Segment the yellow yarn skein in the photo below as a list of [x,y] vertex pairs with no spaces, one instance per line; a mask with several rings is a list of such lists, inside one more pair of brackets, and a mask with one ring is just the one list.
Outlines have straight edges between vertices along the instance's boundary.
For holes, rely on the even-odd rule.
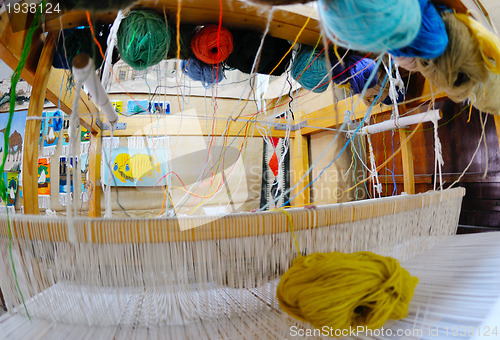
[[349,254],[334,252],[332,253],[315,253],[305,256],[300,256],[294,260],[292,265],[282,277],[277,288],[277,296],[281,309],[297,319],[308,322],[317,328],[327,326],[336,329],[348,329],[363,326],[369,329],[376,329],[382,327],[388,319],[398,319],[406,317],[411,299],[418,281],[417,277],[412,277],[399,263],[396,259],[382,256],[369,252],[360,252]]
[[[497,36],[491,32],[478,22],[465,14],[459,13],[455,13],[456,18],[465,24],[473,34],[477,40],[482,56],[487,68],[491,71],[495,73],[500,74],[500,42]],[[495,63],[491,62],[492,59]]]

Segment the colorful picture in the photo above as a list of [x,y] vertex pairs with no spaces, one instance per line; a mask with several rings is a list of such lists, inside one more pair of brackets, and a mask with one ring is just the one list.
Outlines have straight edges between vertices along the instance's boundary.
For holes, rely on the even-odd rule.
[[79,158],[80,162],[81,180],[81,192],[83,193],[87,191],[87,187],[89,170],[88,159],[88,155],[86,154],[81,154]]
[[122,112],[123,114],[123,101],[119,100],[121,101],[111,101],[111,103],[116,112],[121,114]]
[[[13,118],[9,136],[8,156],[7,160],[9,161],[18,162],[22,160],[22,148],[24,139],[26,123],[27,111],[19,111],[14,113],[14,117]],[[4,135],[8,120],[9,116],[9,113],[2,113],[0,116],[0,152],[5,152],[4,139]]]
[[[69,158],[64,156],[60,157],[59,170],[59,193],[67,193],[67,181],[70,180],[70,192],[73,192],[73,169],[78,166],[78,158]],[[73,167],[73,163],[75,161],[76,167]],[[69,177],[68,175],[69,172]]]
[[128,102],[127,109],[127,113],[130,114],[136,114],[147,113],[149,108],[149,105],[147,100],[129,100]]
[[90,133],[85,127],[81,126],[81,142],[85,142],[90,141]]
[[8,197],[7,205],[10,206],[15,206],[16,198],[16,196],[18,189],[19,172],[5,172],[4,175],[4,180],[6,181],[7,187],[7,199]]
[[[165,183],[162,174],[166,173],[166,153],[162,150],[158,150],[152,155],[149,149],[140,149],[118,148],[112,151],[112,172],[111,185],[116,186],[150,186],[161,185]],[[103,179],[107,184],[110,172],[108,165],[103,163],[104,173]],[[109,156],[109,150],[104,149],[104,152]],[[104,159],[107,159],[107,155]]]
[[46,117],[44,126],[44,142],[43,147],[53,147],[57,146],[59,134],[63,127],[63,120],[61,111],[54,112],[45,112],[44,115]]
[[40,158],[38,161],[38,195],[50,195],[50,158]]
[[170,102],[168,101],[163,102],[161,101],[153,101],[149,107],[149,110],[151,114],[170,114]]

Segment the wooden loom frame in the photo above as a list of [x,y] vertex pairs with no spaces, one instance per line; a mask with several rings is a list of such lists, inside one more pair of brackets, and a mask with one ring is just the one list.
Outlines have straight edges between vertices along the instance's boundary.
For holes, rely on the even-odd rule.
[[[67,80],[67,72],[51,68],[55,50],[56,36],[60,28],[76,27],[86,23],[86,14],[82,11],[71,11],[45,23],[46,38],[40,29],[34,36],[32,50],[26,66],[21,75],[33,88],[27,117],[41,117],[45,98],[54,103],[60,102],[62,110],[68,114],[72,111],[72,100],[68,98],[59,98],[60,84]],[[299,114],[294,123],[298,125],[306,121],[315,128],[307,127],[296,130],[289,136],[292,140],[292,166],[294,177],[291,184],[295,185],[309,168],[307,136],[318,132],[323,128],[333,128],[338,121],[343,121],[344,112],[348,107],[348,102],[341,102]],[[40,128],[40,120],[27,120],[26,127],[23,161],[23,178],[24,212],[28,214],[39,214],[37,188],[38,135]],[[82,115],[81,122],[91,133],[91,148],[89,152],[89,181],[93,183],[94,191],[89,200],[89,217],[99,217],[101,213],[100,170],[101,135],[108,135],[107,131],[102,131],[94,119],[90,119],[88,115]],[[267,13],[255,6],[236,1],[224,0],[224,8],[223,25],[239,28],[243,27],[263,30],[267,21]],[[6,11],[0,17],[0,58],[9,66],[14,69],[18,64],[27,31],[13,32]],[[275,10],[269,32],[276,37],[293,40],[308,18],[302,14],[293,12],[293,6],[291,10],[281,9]],[[183,0],[181,16],[185,23],[218,22],[219,4],[216,0],[204,0],[203,9],[196,5],[196,0]],[[404,183],[406,193],[415,193],[412,152],[410,142],[402,147]],[[154,8],[159,12],[175,13],[177,6],[177,0],[141,0],[134,8]],[[320,31],[320,24],[317,18],[311,18],[297,42],[316,44]],[[419,89],[415,95],[419,99],[413,102],[411,106],[416,106],[432,97],[431,86],[426,81],[418,85]],[[79,113],[84,114],[98,112],[97,108],[82,90],[79,108]],[[295,199],[295,206],[302,206],[310,203],[309,190],[304,190]],[[94,19],[109,22],[114,21],[115,11],[95,14]],[[461,12],[467,11],[460,0],[439,0]],[[237,136],[241,134],[243,123],[235,122],[228,131],[228,135]],[[361,104],[354,113],[357,120],[365,115],[367,107]],[[180,116],[166,117],[169,125],[179,126]],[[134,130],[130,129],[115,131],[115,136],[130,136]],[[382,106],[373,110],[372,115],[387,112],[391,108]],[[216,122],[216,131],[220,134],[225,128],[225,122]],[[271,128],[271,136],[283,137],[285,132]],[[299,193],[309,182],[305,179],[294,192]],[[500,116],[495,116],[498,137],[500,137]],[[445,99],[444,93],[434,94],[435,101]],[[195,131],[183,131],[181,135],[201,135]],[[127,122],[135,121],[140,122],[140,118],[127,118]],[[400,129],[402,140],[406,138],[404,129]],[[25,17],[27,28],[29,25],[29,18]],[[209,131],[204,131],[200,134],[206,135]]]

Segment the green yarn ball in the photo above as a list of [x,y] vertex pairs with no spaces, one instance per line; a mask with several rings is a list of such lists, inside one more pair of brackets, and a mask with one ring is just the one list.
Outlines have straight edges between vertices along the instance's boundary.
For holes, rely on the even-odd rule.
[[166,57],[167,52],[169,48],[171,37],[165,21],[161,16],[154,12],[149,10],[132,11],[121,23],[117,35],[117,46],[121,57],[128,65],[137,70],[142,70],[157,64]]

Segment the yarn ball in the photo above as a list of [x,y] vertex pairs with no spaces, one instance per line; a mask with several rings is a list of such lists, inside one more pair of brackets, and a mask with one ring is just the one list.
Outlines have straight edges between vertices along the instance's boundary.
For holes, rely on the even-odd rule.
[[[53,67],[61,69],[71,69],[73,59],[77,54],[85,53],[92,56],[96,69],[101,66],[103,60],[99,50],[94,41],[89,27],[81,27],[77,28],[66,29],[62,31],[63,36],[60,36],[58,42],[53,62]],[[100,25],[95,27],[96,37],[104,52],[107,47],[107,39],[110,29],[110,25]],[[113,53],[113,62],[118,61],[118,53]]]
[[110,10],[117,10],[126,8],[139,1],[137,0],[102,0],[98,1],[94,0],[51,0],[46,1],[54,6],[58,5],[61,9],[66,11],[75,10],[107,11]]
[[193,57],[186,60],[182,60],[181,67],[184,73],[189,76],[193,80],[202,82],[204,87],[208,88],[214,84],[223,80],[225,76],[224,75],[224,68],[220,64],[218,68],[217,65],[210,65],[203,62]]
[[327,90],[329,83],[328,69],[324,52],[318,50],[307,48],[303,48],[295,57],[292,63],[291,72],[292,77],[304,88],[315,93],[321,93]]
[[[248,31],[232,31],[234,46],[233,52],[226,61],[226,65],[239,70],[244,73],[250,74],[256,58],[262,39],[262,34]],[[269,36],[265,36],[257,66],[254,72],[262,74],[270,74],[278,76],[285,72],[291,60],[291,53],[288,54],[282,62],[278,65],[280,61],[290,48],[288,41]],[[275,70],[276,64],[278,66]]]
[[421,25],[417,35],[413,41],[408,46],[390,51],[394,56],[417,57],[432,59],[440,56],[445,50],[448,44],[448,37],[442,18],[432,3],[428,0],[418,0],[420,7],[422,16]]
[[249,2],[261,5],[276,6],[282,5],[297,4],[303,4],[314,1],[316,0],[248,0]]
[[170,33],[164,20],[161,16],[154,12],[149,10],[137,10],[130,13],[121,23],[117,35],[117,44],[120,55],[123,60],[133,68],[137,70],[143,70],[150,66],[155,65],[165,58],[168,49],[170,44]]
[[407,70],[414,72],[418,72],[418,64],[416,58],[412,57],[395,57],[395,62],[401,67]]
[[417,58],[418,70],[430,81],[432,85],[446,92],[449,98],[457,102],[461,102],[467,99],[472,93],[475,87],[480,83],[485,82],[488,78],[488,70],[484,62],[477,40],[467,26],[451,12],[444,12],[442,16],[448,35],[449,42],[445,51],[440,57],[433,59],[425,59]]
[[421,14],[418,0],[318,0],[318,9],[327,37],[339,45],[348,48],[361,51],[380,52],[402,48],[410,45],[417,35],[421,25]]
[[[179,37],[180,49],[180,55],[178,59],[185,60],[192,56],[193,54],[190,48],[190,44],[192,36],[195,30],[196,26],[192,25],[180,25]],[[173,33],[171,42],[170,47],[167,53],[167,59],[173,59],[177,58],[177,39],[174,28],[170,29]]]
[[219,25],[208,25],[203,27],[194,34],[191,40],[191,48],[195,56],[200,60],[207,64],[216,64],[226,60],[233,50],[233,38],[231,33],[225,27],[221,27],[219,32]]
[[[354,55],[350,55],[346,58],[345,65],[349,72],[349,80],[350,88],[353,94],[358,94],[362,92],[369,78],[374,71],[375,73],[376,63],[373,59],[367,58],[362,58]],[[372,79],[370,83],[366,88],[373,88],[377,83],[377,74]]]
[[300,256],[294,260],[292,265],[282,277],[277,288],[277,296],[281,309],[293,317],[309,323],[317,328],[326,326],[341,330],[363,326],[369,329],[376,329],[382,327],[388,319],[398,319],[406,317],[408,311],[408,307],[419,279],[410,275],[395,259],[378,255],[370,252],[360,252],[349,254],[334,252],[332,253],[314,253],[307,256]]

